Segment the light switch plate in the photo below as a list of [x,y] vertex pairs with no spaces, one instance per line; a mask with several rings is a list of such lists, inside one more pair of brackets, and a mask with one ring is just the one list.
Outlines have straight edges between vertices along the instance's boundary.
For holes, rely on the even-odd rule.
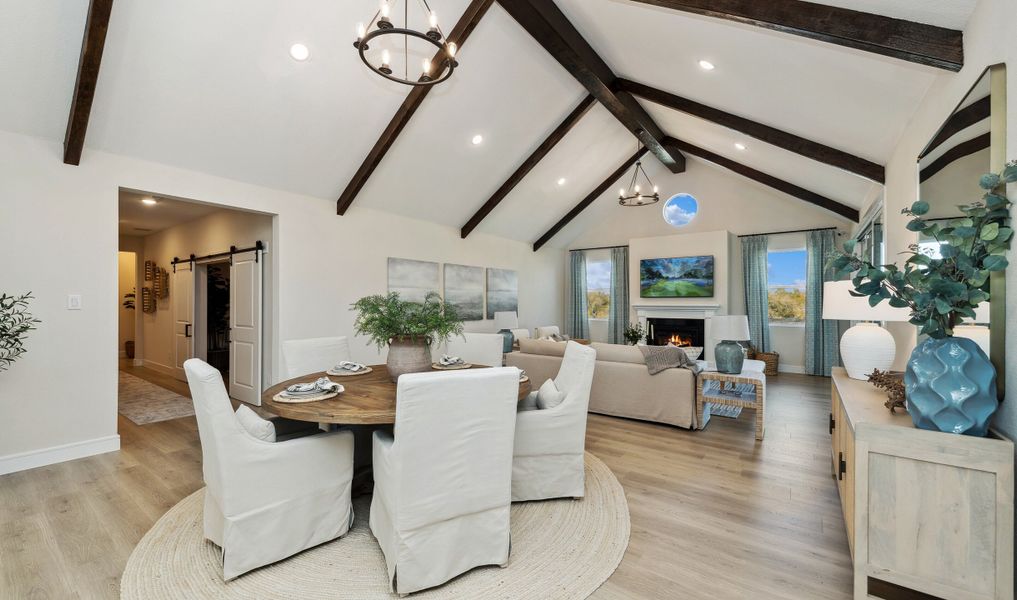
[[67,310],[81,310],[82,306],[82,298],[80,294],[68,294]]

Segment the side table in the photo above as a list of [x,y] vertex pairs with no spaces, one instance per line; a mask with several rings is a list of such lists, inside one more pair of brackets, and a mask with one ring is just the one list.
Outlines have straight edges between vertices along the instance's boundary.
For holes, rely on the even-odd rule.
[[[753,371],[743,371],[738,374],[729,374],[705,370],[697,376],[696,406],[699,428],[705,427],[704,417],[705,403],[754,409],[755,413],[755,438],[762,441],[764,434],[765,402],[765,373]],[[715,387],[707,382],[717,382]]]

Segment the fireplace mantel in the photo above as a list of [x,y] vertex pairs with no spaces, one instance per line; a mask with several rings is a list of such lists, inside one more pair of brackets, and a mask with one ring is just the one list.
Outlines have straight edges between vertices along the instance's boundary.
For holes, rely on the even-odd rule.
[[642,304],[633,304],[632,307],[641,323],[645,324],[646,318],[675,318],[698,319],[708,319],[715,315],[720,308],[720,304],[688,304],[676,305]]
[[720,304],[694,304],[693,303],[676,305],[644,304],[633,304],[631,308],[635,311],[639,324],[646,331],[648,318],[702,319],[706,321],[704,325],[704,335],[706,340],[704,355],[705,360],[713,360],[713,347],[709,319],[713,317],[720,308]]

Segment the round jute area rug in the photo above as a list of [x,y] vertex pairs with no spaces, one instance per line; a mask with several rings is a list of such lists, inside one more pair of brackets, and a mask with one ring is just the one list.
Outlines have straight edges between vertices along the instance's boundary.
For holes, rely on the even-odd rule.
[[[346,536],[242,576],[226,584],[222,579],[217,547],[202,538],[202,509],[204,490],[200,490],[181,501],[160,518],[132,552],[121,581],[122,600],[210,599],[293,599],[334,598],[364,600],[395,598],[389,591],[384,557],[368,526],[369,496],[355,499],[355,526]],[[511,514],[512,551],[508,568],[484,567],[473,570],[440,587],[411,595],[415,599],[541,599],[584,599],[594,592],[615,570],[627,547],[630,531],[629,512],[622,487],[608,467],[592,454],[585,454],[586,496],[580,501],[568,499],[513,504]]]

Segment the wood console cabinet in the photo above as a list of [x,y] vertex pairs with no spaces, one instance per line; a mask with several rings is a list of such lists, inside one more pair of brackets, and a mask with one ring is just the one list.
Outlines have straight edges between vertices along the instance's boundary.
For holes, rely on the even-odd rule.
[[834,474],[841,500],[854,566],[854,598],[973,600],[1013,600],[1014,579],[1014,447],[1010,440],[957,435],[916,429],[905,411],[892,415],[883,405],[887,396],[867,382],[852,379],[839,367],[833,373],[830,425]]

